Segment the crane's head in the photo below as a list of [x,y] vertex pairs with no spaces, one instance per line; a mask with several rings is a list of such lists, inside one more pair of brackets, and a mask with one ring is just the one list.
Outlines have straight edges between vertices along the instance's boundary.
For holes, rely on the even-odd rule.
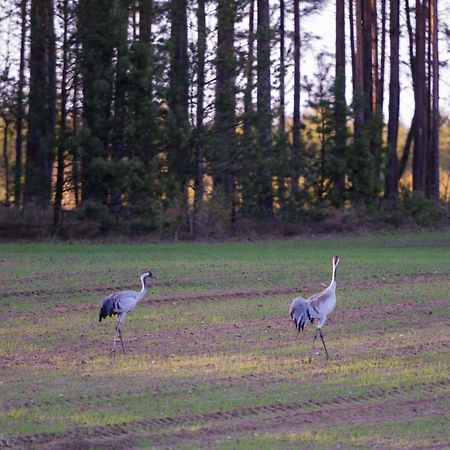
[[155,279],[158,278],[154,275],[153,275],[151,271],[147,271],[141,274],[141,279],[143,283],[145,286],[149,286],[151,281],[151,279]]
[[335,268],[338,264],[340,260],[339,256],[333,256],[333,265]]

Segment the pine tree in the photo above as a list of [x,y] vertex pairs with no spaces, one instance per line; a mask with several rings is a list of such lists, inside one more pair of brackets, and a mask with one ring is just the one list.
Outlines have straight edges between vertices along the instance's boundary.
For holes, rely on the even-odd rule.
[[54,138],[56,91],[56,61],[54,19],[54,6],[52,0],[32,0],[30,20],[31,24],[30,47],[30,74],[28,126],[28,137],[26,151],[26,165],[24,195],[24,203],[36,203],[42,206],[46,206],[50,203],[51,189],[52,163],[54,156]]

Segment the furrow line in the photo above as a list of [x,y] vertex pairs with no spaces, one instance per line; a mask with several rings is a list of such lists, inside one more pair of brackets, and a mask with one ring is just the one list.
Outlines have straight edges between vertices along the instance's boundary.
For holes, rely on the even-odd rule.
[[[261,374],[246,374],[241,376],[232,376],[216,378],[199,382],[189,383],[180,383],[176,382],[168,383],[163,386],[157,382],[160,389],[165,389],[178,390],[182,393],[186,393],[196,389],[200,383],[202,387],[210,387],[227,385],[232,386],[245,382],[250,384],[257,383],[276,384],[286,380],[273,375]],[[377,353],[378,356],[388,356],[394,354],[398,354],[404,356],[415,354],[419,351],[432,350],[447,350],[450,345],[450,338],[449,340],[438,342],[429,342],[418,345],[415,347],[410,344],[398,347],[393,350],[388,348],[382,350]],[[62,397],[58,401],[72,405],[76,402],[82,404],[91,401],[94,397],[103,401],[114,400],[118,396],[113,392],[103,392],[100,394],[89,395],[77,394],[76,399],[69,397]],[[5,408],[36,407],[52,406],[53,401],[47,400],[41,401],[29,401],[23,402],[19,401],[5,402],[1,405]],[[133,395],[135,396],[149,392],[149,387],[147,386],[127,391],[127,395]],[[367,399],[371,399],[370,394],[368,394]],[[264,350],[270,347],[263,347]]]
[[[386,398],[390,400],[394,397],[398,401],[402,400],[408,394],[412,392],[419,393],[417,384],[404,387],[400,390],[395,388],[387,389],[369,389],[364,394],[345,397],[338,397],[334,400],[328,400],[320,402],[295,402],[288,404],[275,403],[271,405],[237,408],[227,411],[219,411],[200,414],[176,416],[177,417],[156,418],[134,421],[118,424],[69,429],[53,433],[40,433],[18,436],[6,436],[4,440],[9,447],[20,447],[37,444],[46,443],[74,436],[81,439],[101,435],[106,437],[110,436],[127,435],[140,429],[148,430],[161,425],[159,421],[166,421],[167,426],[194,424],[200,422],[208,422],[213,420],[226,419],[230,416],[237,419],[246,419],[263,415],[273,416],[280,413],[299,411],[303,413],[308,413],[326,406],[327,409],[349,404],[361,406],[360,400],[369,398],[372,402]],[[442,380],[429,383],[425,387],[434,390],[436,398],[442,399],[442,395],[436,397],[436,390],[442,389],[446,390],[450,384],[450,380]]]

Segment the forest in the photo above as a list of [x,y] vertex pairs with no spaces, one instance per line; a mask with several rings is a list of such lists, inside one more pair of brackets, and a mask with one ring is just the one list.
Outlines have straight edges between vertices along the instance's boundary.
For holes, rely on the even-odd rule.
[[[0,67],[0,228],[4,236],[68,235],[91,236],[115,232],[131,236],[153,232],[184,238],[231,235],[256,230],[287,235],[304,230],[339,230],[366,224],[377,227],[432,226],[447,220],[450,191],[450,120],[440,101],[447,65],[444,57],[450,46],[449,25],[443,20],[450,7],[444,0],[291,0],[197,0],[1,0],[0,5],[1,60]],[[335,46],[311,53],[311,43],[321,38],[305,29],[324,8],[331,8]],[[410,124],[401,121],[405,87],[412,90],[414,103]],[[314,74],[306,74],[304,59],[313,60]]]

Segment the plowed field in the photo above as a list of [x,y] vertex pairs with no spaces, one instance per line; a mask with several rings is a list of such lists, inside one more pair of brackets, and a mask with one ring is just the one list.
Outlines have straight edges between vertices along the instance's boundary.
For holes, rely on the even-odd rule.
[[[450,232],[357,237],[302,238],[280,241],[208,243],[90,244],[0,244],[0,448],[72,449],[113,448],[271,449],[286,448],[450,448]],[[335,253],[341,257],[337,279],[337,306],[323,328],[331,358],[328,362],[319,344],[311,363],[306,362],[314,331],[311,326],[298,335],[287,311],[294,296],[310,296],[328,284],[331,276],[331,258]],[[159,277],[143,302],[125,320],[122,327],[126,353],[109,356],[115,327],[113,318],[98,323],[98,309],[103,297],[117,289],[139,289],[139,273],[149,269]]]

